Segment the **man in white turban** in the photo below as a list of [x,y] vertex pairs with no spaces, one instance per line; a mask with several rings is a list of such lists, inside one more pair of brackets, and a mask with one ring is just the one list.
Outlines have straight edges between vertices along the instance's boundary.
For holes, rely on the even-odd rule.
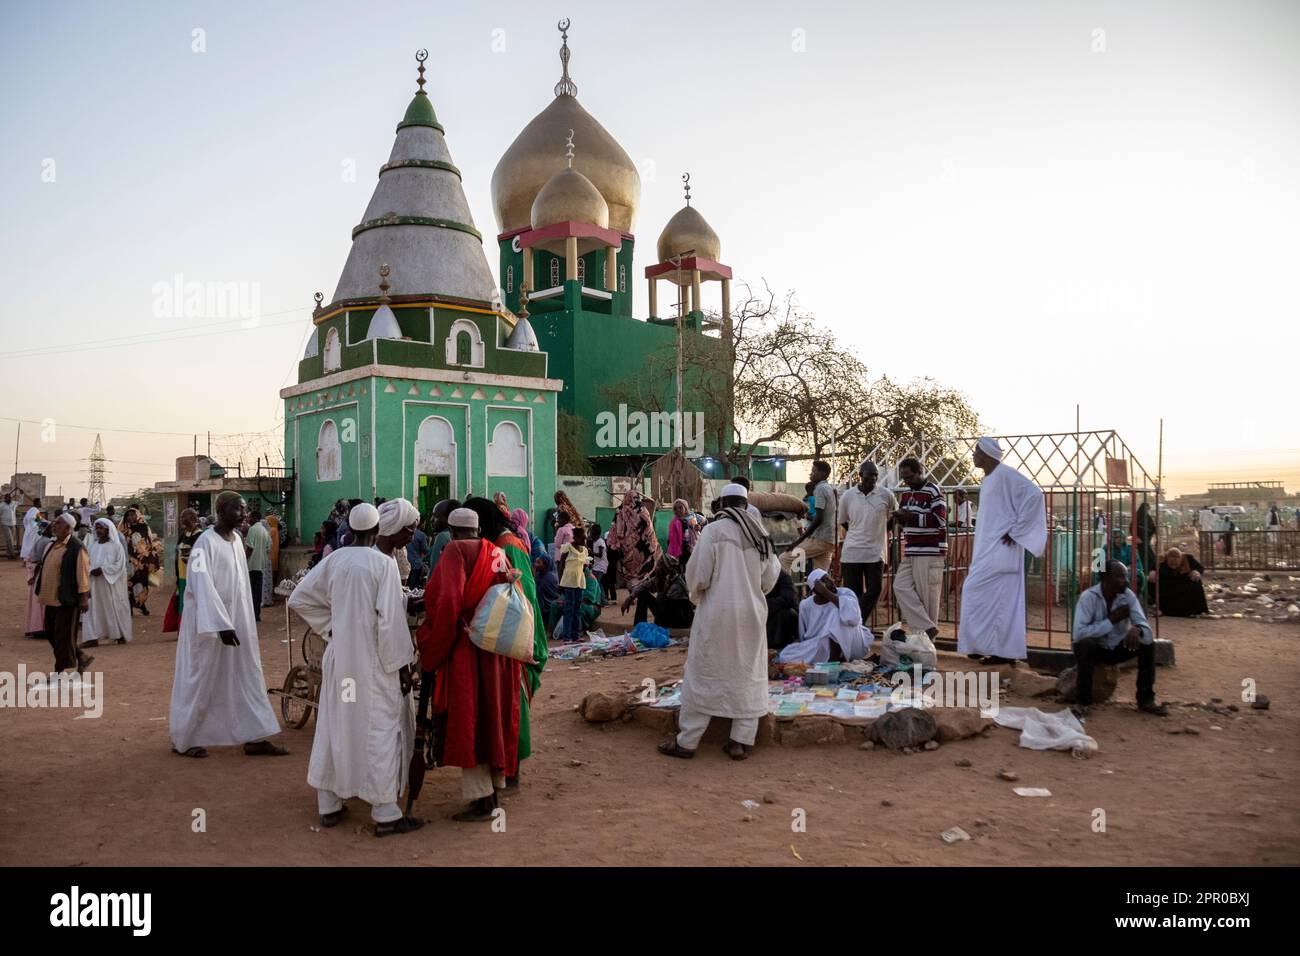
[[383,553],[393,559],[396,563],[403,583],[410,577],[411,566],[405,549],[410,542],[419,523],[420,517],[418,509],[406,499],[399,498],[386,501],[378,508],[378,536],[376,547]]
[[417,830],[422,821],[403,815],[397,801],[406,783],[414,736],[414,715],[410,693],[414,647],[407,624],[401,581],[396,564],[373,545],[386,527],[391,535],[408,513],[390,506],[408,502],[387,502],[377,511],[372,505],[356,505],[349,514],[353,540],[324,558],[292,591],[288,605],[318,633],[331,635],[323,660],[317,727],[308,770],[308,783],[317,790],[322,826],[334,827],[345,814],[345,800],[358,797],[370,804],[377,837]]
[[132,620],[127,587],[129,561],[127,555],[125,542],[120,532],[108,518],[99,518],[94,521],[94,537],[89,546],[90,601],[88,611],[82,620],[83,646],[96,646],[100,640],[114,640],[119,644],[132,640]]
[[837,588],[828,572],[817,569],[808,575],[807,582],[811,589],[811,594],[801,602],[799,608],[799,641],[783,648],[778,657],[780,663],[800,662],[812,664],[834,660],[851,661],[865,659],[874,638],[870,630],[862,624],[860,606],[853,591],[844,587]]
[[685,571],[691,601],[696,605],[682,686],[678,735],[658,746],[661,754],[691,758],[713,717],[731,718],[730,739],[725,751],[734,759],[745,759],[756,738],[759,718],[767,713],[766,595],[773,587],[782,568],[766,531],[747,511],[747,490],[734,482],[721,490],[721,509],[702,531]]
[[963,585],[958,650],[985,663],[1003,663],[1026,658],[1025,551],[1041,557],[1047,542],[1047,527],[1043,493],[1033,482],[1002,462],[1003,451],[995,438],[981,437],[974,452],[974,462],[985,474],[980,486],[980,514],[976,526],[970,571]]

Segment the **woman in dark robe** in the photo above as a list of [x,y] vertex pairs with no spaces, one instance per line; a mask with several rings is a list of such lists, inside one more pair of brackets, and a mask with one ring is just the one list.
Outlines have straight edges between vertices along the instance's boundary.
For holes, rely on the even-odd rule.
[[1202,579],[1203,566],[1191,555],[1183,554],[1178,548],[1171,548],[1165,555],[1158,568],[1159,596],[1159,608],[1162,615],[1185,617],[1208,613],[1208,607]]

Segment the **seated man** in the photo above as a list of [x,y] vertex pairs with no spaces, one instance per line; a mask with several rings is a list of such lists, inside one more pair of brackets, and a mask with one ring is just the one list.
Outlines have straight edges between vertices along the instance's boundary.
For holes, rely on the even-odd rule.
[[798,609],[799,603],[790,574],[783,569],[778,576],[776,584],[766,597],[768,612],[766,625],[768,650],[776,650],[783,648],[797,640],[799,620]]
[[1136,656],[1138,661],[1137,704],[1139,710],[1158,716],[1167,716],[1166,706],[1156,702],[1154,688],[1155,674],[1154,637],[1136,595],[1128,586],[1128,568],[1120,561],[1110,560],[1101,581],[1081,595],[1075,609],[1073,631],[1073,647],[1077,663],[1077,716],[1084,717],[1092,703],[1093,672],[1097,663],[1119,664]]
[[835,588],[833,579],[825,570],[817,569],[810,573],[807,580],[813,592],[799,604],[799,641],[784,648],[776,658],[779,663],[801,662],[811,664],[833,661],[851,661],[865,658],[874,639],[870,630],[862,625],[860,606],[854,593],[847,588]]
[[620,608],[625,614],[634,603],[648,606],[657,625],[666,629],[691,627],[694,616],[694,610],[681,566],[677,560],[669,555],[663,553],[653,573],[629,591]]

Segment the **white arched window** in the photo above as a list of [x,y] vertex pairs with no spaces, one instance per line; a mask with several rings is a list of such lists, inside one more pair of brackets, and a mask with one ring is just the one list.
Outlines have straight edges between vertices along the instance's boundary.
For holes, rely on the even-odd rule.
[[586,272],[584,259],[580,257],[577,261],[577,265],[576,269],[577,275],[578,282],[585,284]]
[[457,445],[453,428],[447,419],[437,416],[430,416],[422,421],[418,430],[415,451],[415,478],[414,487],[418,488],[420,476],[449,476],[450,494],[454,497],[457,493]]
[[506,287],[505,291],[508,293],[513,292],[514,269],[513,265],[508,265],[506,272]]
[[520,428],[516,423],[509,421],[502,421],[495,426],[488,448],[487,459],[488,475],[508,477],[527,477],[527,448]]
[[626,293],[626,268],[624,264],[619,264],[619,273],[618,288],[621,293]]
[[341,449],[337,427],[334,421],[327,419],[322,424],[319,432],[316,450],[316,481],[336,481],[341,479]]
[[485,363],[485,349],[482,336],[477,325],[468,319],[457,319],[452,324],[446,341],[445,354],[447,364],[475,367],[482,367]]
[[550,265],[550,283],[551,287],[556,287],[560,285],[560,261],[558,257],[552,257]]
[[324,372],[336,371],[341,368],[341,343],[337,328],[331,327],[328,331],[326,336],[324,358]]

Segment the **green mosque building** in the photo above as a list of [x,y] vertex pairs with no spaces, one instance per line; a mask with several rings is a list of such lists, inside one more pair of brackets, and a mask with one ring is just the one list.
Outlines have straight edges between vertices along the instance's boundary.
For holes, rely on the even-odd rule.
[[[638,169],[619,144],[577,100],[566,33],[560,51],[562,75],[550,103],[526,125],[500,159],[490,184],[498,231],[500,282],[494,281],[441,125],[425,88],[422,50],[417,90],[396,130],[394,145],[358,225],[338,284],[328,304],[318,293],[312,332],[294,384],[280,391],[285,415],[285,459],[295,478],[288,522],[305,541],[339,498],[407,497],[426,513],[440,498],[505,493],[510,503],[538,516],[562,482],[556,468],[559,441],[568,441],[590,476],[635,476],[681,441],[680,430],[601,429],[601,422],[620,412],[668,414],[678,409],[676,371],[649,360],[677,354],[678,321],[696,349],[721,348],[729,331],[730,268],[722,263],[719,237],[689,201],[664,227],[656,244],[656,263],[645,269],[650,315],[634,317],[633,234],[641,188]],[[706,282],[720,285],[721,313],[706,321],[700,293]],[[692,367],[683,376],[681,409],[698,409]],[[709,478],[716,441],[687,453]],[[657,289],[664,282],[675,291],[675,313],[662,317]],[[755,478],[783,480],[780,466],[765,461]],[[704,424],[707,434],[730,434],[729,420]]]

